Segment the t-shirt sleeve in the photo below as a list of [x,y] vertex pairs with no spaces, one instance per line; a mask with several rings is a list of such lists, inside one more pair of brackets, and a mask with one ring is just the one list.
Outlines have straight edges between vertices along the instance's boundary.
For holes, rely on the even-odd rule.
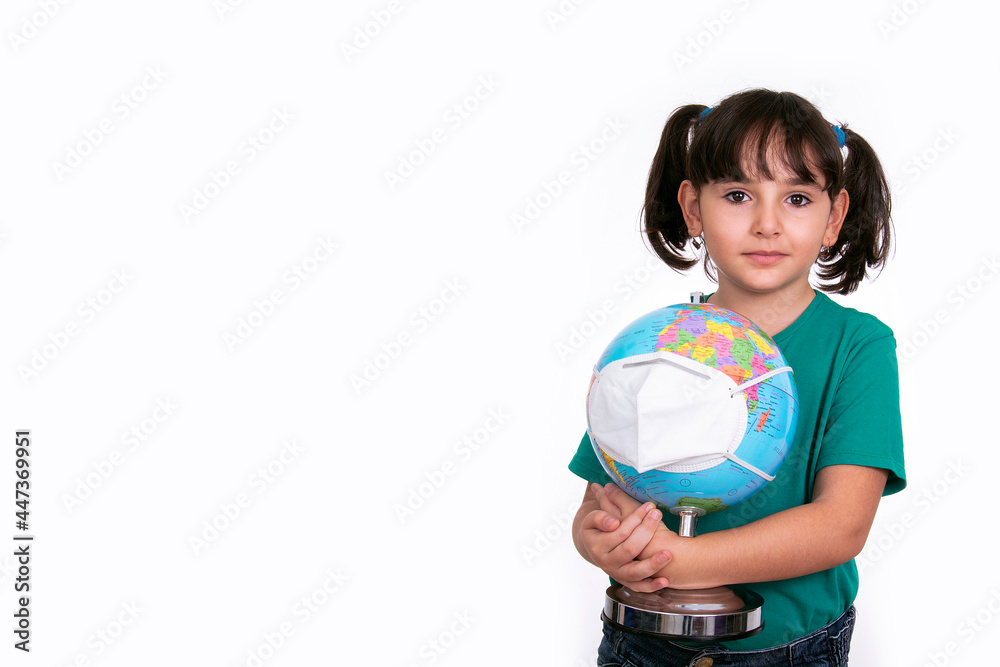
[[585,432],[580,444],[569,465],[570,471],[589,482],[594,482],[604,485],[613,481],[601,465],[598,459],[588,434]]
[[889,495],[902,490],[906,485],[904,466],[898,371],[895,340],[888,328],[882,325],[882,330],[857,346],[855,353],[845,366],[845,371],[838,385],[824,433],[823,443],[818,456],[817,469],[831,465],[844,464],[859,465],[887,469],[889,474],[883,495]]

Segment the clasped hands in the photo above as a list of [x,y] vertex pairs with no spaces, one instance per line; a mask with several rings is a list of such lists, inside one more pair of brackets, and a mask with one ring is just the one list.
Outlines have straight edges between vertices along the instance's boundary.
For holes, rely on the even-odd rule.
[[637,592],[654,592],[668,586],[668,579],[659,575],[660,570],[669,563],[673,556],[669,546],[681,538],[662,523],[662,513],[650,502],[640,504],[612,483],[604,487],[595,483],[590,486],[601,508],[586,515],[582,525],[582,541],[593,562],[616,581]]

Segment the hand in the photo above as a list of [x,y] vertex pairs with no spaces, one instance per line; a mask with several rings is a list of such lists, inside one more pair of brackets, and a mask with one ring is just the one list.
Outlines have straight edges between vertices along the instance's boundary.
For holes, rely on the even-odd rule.
[[606,511],[620,520],[625,516],[637,510],[642,505],[622,490],[622,489],[613,483],[609,483],[603,487],[593,484],[593,490],[602,510]]
[[[616,485],[610,483],[593,491],[601,509],[620,519],[626,515],[637,510],[642,505]],[[642,560],[654,557],[659,551],[666,551],[669,555],[668,562],[673,561],[676,554],[676,550],[686,542],[661,522],[657,525],[653,536],[650,541],[635,559]]]
[[[648,547],[653,536],[659,530],[667,530],[661,522],[662,514],[652,503],[640,504],[621,492],[610,497],[606,489],[594,483],[591,488],[602,509],[592,511],[584,518],[581,534],[583,544],[592,561],[611,577],[634,591],[643,592],[654,592],[668,586],[667,578],[653,576],[671,559],[670,551],[658,549],[646,558],[636,558]],[[619,496],[628,497],[628,502]]]

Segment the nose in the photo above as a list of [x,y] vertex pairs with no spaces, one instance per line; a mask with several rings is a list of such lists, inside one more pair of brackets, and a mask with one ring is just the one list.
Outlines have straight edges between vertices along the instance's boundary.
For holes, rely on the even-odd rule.
[[758,236],[769,238],[779,234],[781,230],[780,211],[780,203],[763,202],[759,204],[755,212],[752,228],[752,232]]

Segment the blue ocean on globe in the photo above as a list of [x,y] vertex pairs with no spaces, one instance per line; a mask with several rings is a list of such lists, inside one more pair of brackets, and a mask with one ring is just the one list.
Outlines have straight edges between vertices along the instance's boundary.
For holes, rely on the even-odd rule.
[[[787,364],[774,341],[750,320],[732,311],[705,303],[670,305],[649,313],[632,322],[611,341],[595,365],[598,371],[610,363],[630,357],[666,350],[719,370],[733,380],[735,387]],[[720,511],[747,499],[760,490],[768,480],[733,460],[725,459],[713,467],[695,472],[670,472],[654,468],[642,473],[605,453],[591,431],[591,441],[602,465],[615,482],[632,497],[641,502],[652,501],[665,510],[680,506],[698,507],[709,513]],[[773,478],[778,472],[794,437],[798,415],[798,399],[792,372],[776,374],[744,390],[748,413],[746,429],[735,453],[737,458]]]

